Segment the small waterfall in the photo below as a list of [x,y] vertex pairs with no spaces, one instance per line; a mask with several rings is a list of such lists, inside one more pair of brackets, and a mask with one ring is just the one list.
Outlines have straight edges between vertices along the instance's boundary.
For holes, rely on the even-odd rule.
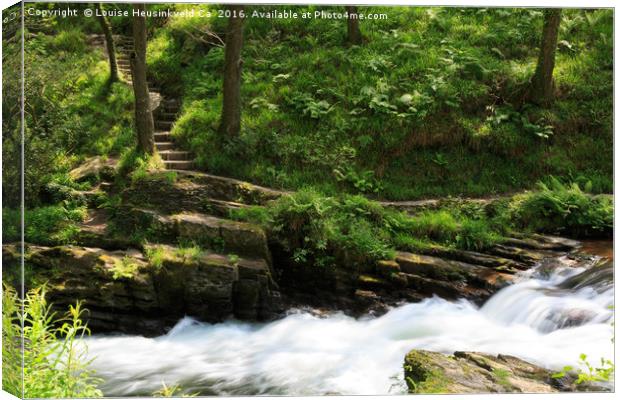
[[609,262],[603,262],[588,269],[571,267],[560,268],[545,279],[528,279],[510,286],[499,292],[487,301],[480,311],[490,319],[513,325],[522,324],[536,329],[542,332],[551,332],[558,329],[583,325],[590,322],[595,323],[609,323],[613,315],[612,309],[613,303],[613,264]]
[[207,395],[256,395],[387,394],[405,392],[401,364],[405,354],[413,348],[445,352],[463,350],[510,354],[549,368],[559,369],[566,365],[576,366],[582,352],[592,360],[613,357],[612,335],[613,273],[611,263],[582,267],[567,259],[555,259],[552,269],[546,264],[523,276],[521,281],[500,291],[480,308],[467,301],[450,302],[437,298],[397,307],[380,317],[355,319],[338,312],[321,318],[304,311],[293,312],[281,320],[263,324],[253,324],[232,320],[218,324],[204,324],[186,316],[166,335],[156,338],[133,336],[98,336],[86,339],[90,355],[97,357],[91,365],[105,381],[101,388],[107,396],[149,395],[165,385],[180,385],[186,392]]

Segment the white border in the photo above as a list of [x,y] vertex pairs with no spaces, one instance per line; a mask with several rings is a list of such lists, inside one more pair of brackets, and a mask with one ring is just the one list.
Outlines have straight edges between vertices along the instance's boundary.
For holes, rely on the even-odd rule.
[[[144,3],[178,3],[176,2],[223,4],[230,3],[253,4],[305,4],[338,5],[350,4],[365,5],[399,5],[422,6],[460,6],[483,7],[552,7],[575,8],[615,8],[616,2],[612,0],[545,0],[541,1],[531,0],[526,1],[504,0],[451,0],[447,1],[417,0],[358,0],[354,1],[346,0],[290,0],[286,1],[274,0],[269,1],[263,0],[239,1],[224,0],[220,1],[170,1],[140,0]],[[556,398],[563,400],[609,399],[615,398],[615,393],[596,394],[580,393],[563,393],[561,394],[499,394],[477,395],[416,395],[414,399],[436,399],[443,398],[453,400],[470,400],[479,398],[493,400],[515,399],[519,400],[550,399]],[[393,399],[401,400],[405,399],[412,400],[412,396],[337,396],[337,400],[355,400],[376,398]],[[614,130],[614,188],[618,186],[620,179],[615,173],[620,162],[616,156],[620,145],[615,139],[615,128]],[[614,128],[618,126],[619,118],[615,101],[620,93],[618,86],[614,84]],[[618,35],[620,24],[614,9],[614,43]],[[619,58],[614,46],[614,82],[616,82]],[[8,0],[0,0],[0,7],[4,9],[19,2]],[[17,398],[5,392],[0,392],[0,399]],[[325,398],[317,396],[318,397],[282,397],[286,399],[294,399]],[[620,211],[615,203],[615,221],[619,221]],[[620,245],[614,240],[614,252],[617,256]],[[235,399],[256,400],[258,397],[237,397]],[[62,0],[55,3],[73,3],[81,1],[70,1]],[[261,396],[260,399],[279,399],[279,397],[271,397]],[[617,232],[617,225],[614,223],[614,239]],[[134,397],[126,399],[152,399],[151,397],[141,398]],[[616,357],[618,353],[618,346],[614,346]],[[116,2],[107,0],[101,2]],[[617,311],[619,305],[615,304]],[[0,45],[0,57],[2,53]],[[2,157],[0,151],[0,162]]]

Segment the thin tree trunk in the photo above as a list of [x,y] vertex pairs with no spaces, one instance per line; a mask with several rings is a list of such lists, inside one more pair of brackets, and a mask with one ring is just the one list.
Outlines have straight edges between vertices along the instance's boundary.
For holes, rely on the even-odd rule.
[[[138,15],[133,17],[133,29],[134,51],[131,56],[132,75],[132,79],[135,101],[135,120],[139,150],[147,154],[153,154],[155,149],[154,146],[154,123],[151,110],[148,86],[146,75],[146,18]],[[145,4],[135,4],[134,9],[140,11],[145,11]]]
[[110,70],[110,76],[109,80],[111,83],[119,81],[118,68],[116,57],[116,52],[115,45],[113,39],[111,27],[106,17],[101,13],[102,7],[102,3],[95,3],[98,11],[98,19],[105,38],[107,52],[108,54]]
[[232,136],[238,136],[240,131],[241,121],[241,100],[240,95],[242,63],[241,56],[241,52],[243,44],[243,18],[239,18],[239,14],[243,11],[243,5],[230,5],[226,8],[231,12],[228,22],[228,26],[226,35],[225,54],[225,66],[223,84],[223,105],[221,119],[220,132],[225,135]]
[[361,45],[363,40],[361,32],[359,27],[358,10],[357,6],[346,6],[346,9],[349,15],[347,26],[347,40],[350,44],[355,45]]
[[554,92],[553,72],[555,63],[555,56],[558,38],[558,33],[561,16],[561,9],[546,9],[544,12],[544,22],[538,61],[536,70],[531,82],[531,100],[540,104],[548,104],[553,100]]

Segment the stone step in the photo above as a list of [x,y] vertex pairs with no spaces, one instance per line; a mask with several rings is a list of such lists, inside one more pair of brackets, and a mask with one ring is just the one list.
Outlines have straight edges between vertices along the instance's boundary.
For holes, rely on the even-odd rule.
[[168,142],[172,141],[171,135],[170,135],[169,131],[162,131],[158,132],[155,132],[154,134],[154,138],[155,142]]
[[178,115],[179,114],[174,112],[162,111],[164,110],[160,108],[157,113],[158,117],[162,120],[176,120]]
[[178,115],[181,109],[177,106],[168,106],[160,104],[158,108],[158,115],[166,114],[169,115],[173,115],[175,116],[171,118],[175,120],[176,120]]
[[164,103],[169,106],[180,106],[181,102],[179,100],[175,99],[172,99],[168,98],[166,99],[165,99]]
[[265,232],[258,225],[216,217],[198,212],[184,212],[173,214],[167,214],[144,208],[137,207],[125,211],[127,223],[134,223],[141,228],[149,228],[151,242],[166,243],[190,240],[204,248],[223,254],[234,254],[244,257],[269,260],[271,259]]
[[192,157],[190,152],[186,151],[174,150],[169,150],[160,152],[159,153],[162,159],[166,161],[192,161]]
[[155,128],[158,129],[170,130],[171,129],[173,124],[174,124],[174,121],[164,121],[159,120],[155,121]]
[[155,145],[158,151],[173,150],[174,148],[175,147],[173,142],[155,142]]
[[193,160],[165,160],[164,163],[166,169],[175,170],[191,170],[194,168],[194,164]]
[[166,181],[166,171],[151,173],[152,179],[140,180],[123,191],[122,197],[126,203],[142,207],[147,205],[151,207],[172,212],[179,210],[202,212],[208,212],[207,201],[212,199],[251,205],[263,205],[270,201],[278,198],[286,192],[258,186],[246,181],[242,181],[231,178],[212,175],[197,171],[178,171],[175,182]]

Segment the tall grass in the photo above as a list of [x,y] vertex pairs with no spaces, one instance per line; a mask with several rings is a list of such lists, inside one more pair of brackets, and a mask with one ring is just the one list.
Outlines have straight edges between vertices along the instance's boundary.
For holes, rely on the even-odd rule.
[[[87,355],[86,348],[81,339],[90,332],[81,319],[83,312],[80,303],[70,307],[66,314],[59,316],[52,310],[52,305],[45,300],[45,287],[30,290],[22,300],[13,288],[4,285],[2,298],[3,310],[3,388],[7,391],[28,398],[54,398],[101,397],[102,393],[96,386],[101,381],[93,376],[93,371],[89,370],[90,361]],[[23,362],[23,387],[22,382],[22,360]]]

